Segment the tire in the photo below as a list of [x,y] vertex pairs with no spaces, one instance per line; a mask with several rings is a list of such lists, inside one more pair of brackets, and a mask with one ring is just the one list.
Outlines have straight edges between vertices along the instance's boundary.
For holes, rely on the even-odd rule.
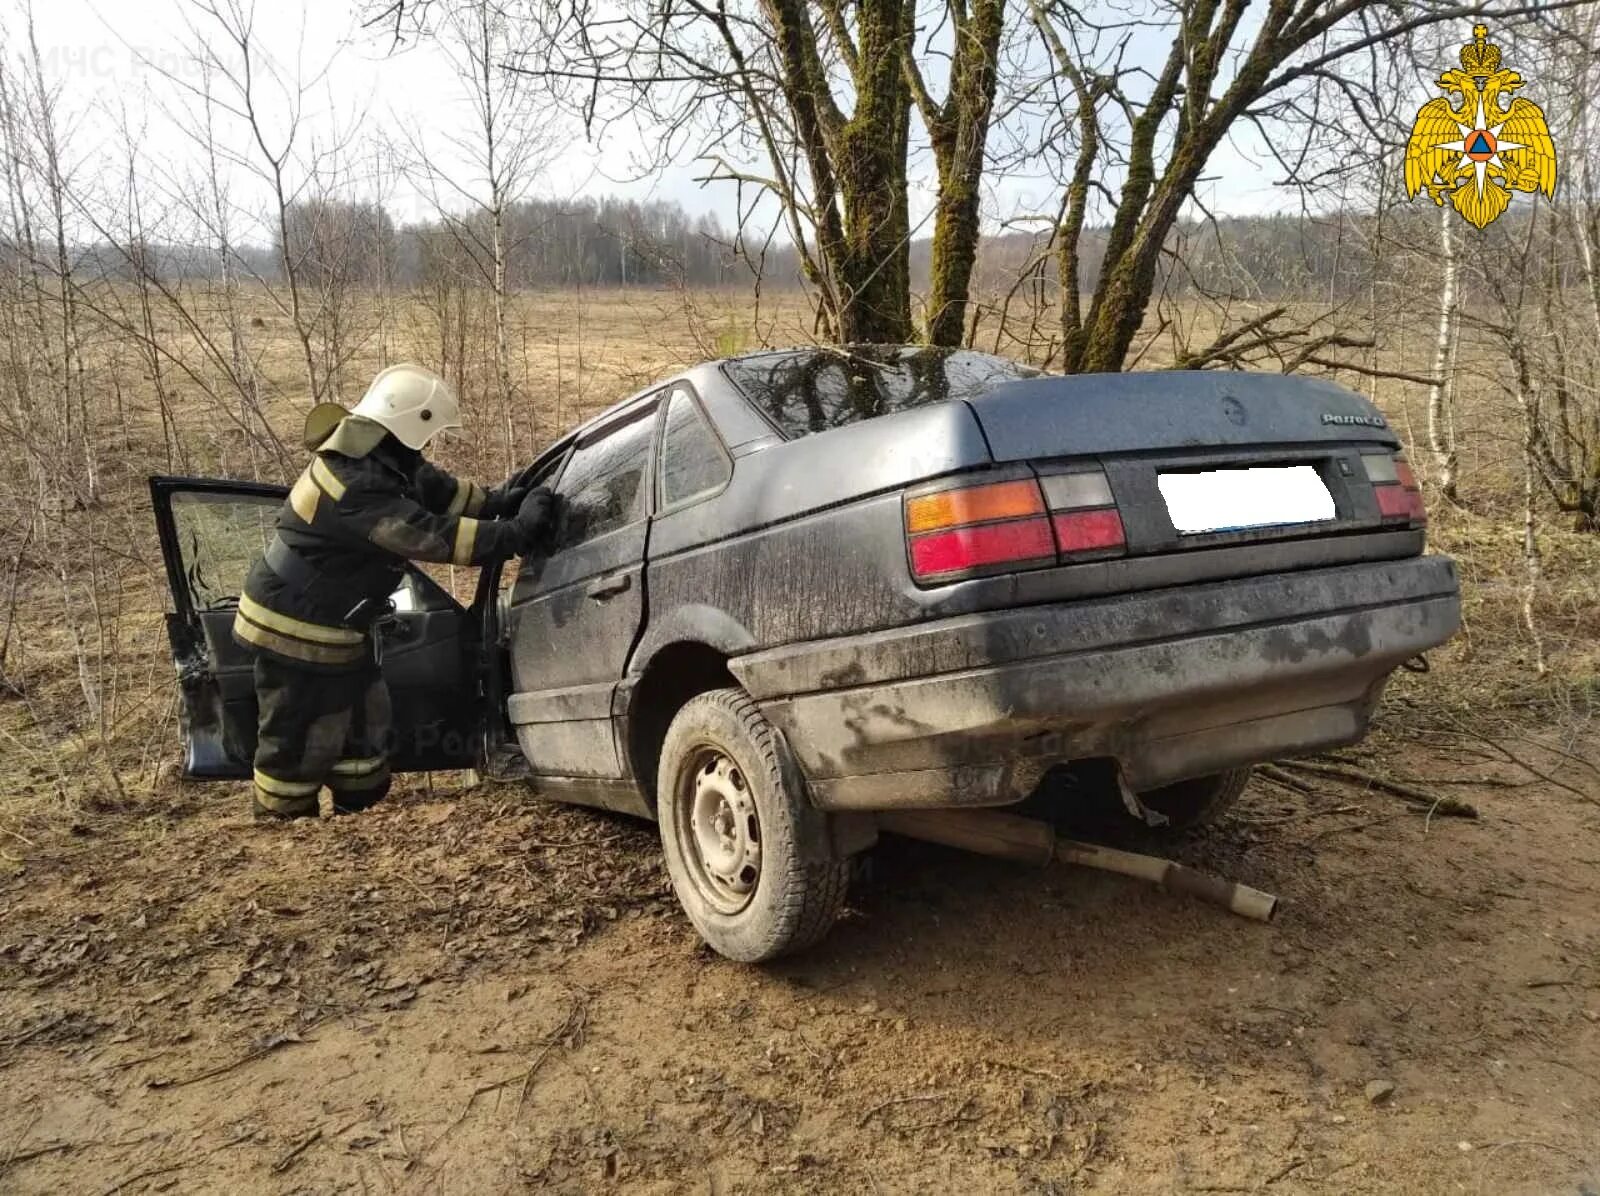
[[1141,803],[1169,819],[1166,826],[1153,829],[1158,833],[1180,832],[1213,823],[1235,804],[1246,788],[1251,775],[1251,769],[1246,767],[1185,780],[1139,794]]
[[700,694],[686,703],[671,722],[663,745],[658,776],[657,813],[668,870],[679,902],[707,944],[724,957],[741,962],[759,962],[804,949],[822,939],[839,915],[846,893],[850,863],[836,856],[830,845],[828,817],[810,804],[802,775],[782,739],[742,689],[726,688]]

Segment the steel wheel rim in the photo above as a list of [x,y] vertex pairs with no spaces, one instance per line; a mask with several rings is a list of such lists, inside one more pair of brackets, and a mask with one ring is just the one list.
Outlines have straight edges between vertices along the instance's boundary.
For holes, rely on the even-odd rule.
[[747,777],[737,763],[721,749],[707,745],[693,752],[677,786],[679,847],[691,880],[700,896],[720,914],[736,914],[750,903],[760,882],[762,838],[759,817]]

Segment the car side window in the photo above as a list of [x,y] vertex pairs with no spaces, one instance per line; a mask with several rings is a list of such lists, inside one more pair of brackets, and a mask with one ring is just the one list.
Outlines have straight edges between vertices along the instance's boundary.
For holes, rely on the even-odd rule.
[[554,480],[554,476],[566,458],[566,452],[563,448],[530,473],[526,473],[519,479],[522,484],[530,487],[545,486],[551,486]]
[[722,486],[731,475],[731,463],[716,436],[688,391],[680,388],[674,391],[667,408],[663,430],[661,454],[661,505],[665,508]]
[[656,410],[653,405],[622,426],[610,429],[593,440],[576,447],[555,489],[560,498],[559,523],[551,552],[563,551],[632,523],[643,514],[644,488]]

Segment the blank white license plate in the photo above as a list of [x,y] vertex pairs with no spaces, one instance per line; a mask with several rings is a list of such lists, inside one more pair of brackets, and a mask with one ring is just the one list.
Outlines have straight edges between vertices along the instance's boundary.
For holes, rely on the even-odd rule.
[[1198,472],[1158,474],[1158,484],[1173,524],[1180,533],[1193,534],[1332,521],[1335,517],[1334,503],[1328,489],[1312,465],[1270,467],[1255,467]]

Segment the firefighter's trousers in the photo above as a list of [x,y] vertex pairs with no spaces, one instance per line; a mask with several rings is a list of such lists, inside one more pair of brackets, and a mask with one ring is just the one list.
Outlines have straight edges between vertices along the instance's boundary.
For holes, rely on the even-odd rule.
[[320,787],[330,788],[336,812],[354,812],[371,806],[387,793],[390,778],[388,756],[392,717],[389,691],[375,662],[349,672],[330,673],[305,670],[258,652],[253,669],[259,708],[258,742],[253,764],[256,808],[281,816],[316,815]]

